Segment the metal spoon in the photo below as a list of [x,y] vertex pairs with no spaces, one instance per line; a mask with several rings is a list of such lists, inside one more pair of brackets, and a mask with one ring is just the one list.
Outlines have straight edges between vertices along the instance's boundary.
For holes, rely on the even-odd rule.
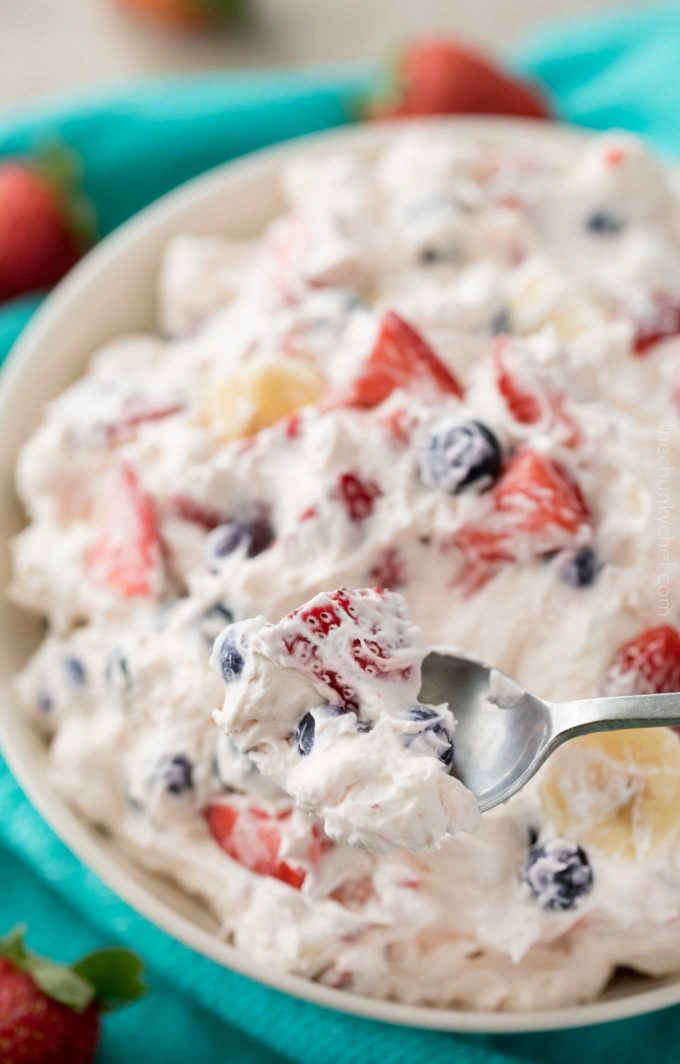
[[421,701],[432,704],[448,703],[457,721],[454,743],[455,755],[451,772],[475,795],[482,813],[506,801],[529,781],[553,751],[566,740],[585,733],[652,726],[680,726],[680,693],[638,695],[596,698],[554,703],[544,701],[531,694],[499,671],[478,661],[438,648],[429,654],[423,663]]

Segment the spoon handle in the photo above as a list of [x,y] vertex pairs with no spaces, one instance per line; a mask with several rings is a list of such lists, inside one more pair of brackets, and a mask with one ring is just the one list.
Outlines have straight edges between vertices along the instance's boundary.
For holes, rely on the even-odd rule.
[[592,732],[633,728],[668,726],[680,726],[680,692],[668,693],[605,697],[553,703],[551,709],[555,737],[559,736],[560,740]]

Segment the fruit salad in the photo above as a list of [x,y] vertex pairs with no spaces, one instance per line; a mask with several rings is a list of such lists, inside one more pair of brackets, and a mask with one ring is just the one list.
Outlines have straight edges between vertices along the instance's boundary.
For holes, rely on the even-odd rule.
[[265,966],[296,973],[335,988],[410,1003],[506,1010],[564,1006],[596,998],[620,967],[655,976],[680,972],[680,737],[666,728],[586,737],[562,747],[520,795],[479,819],[472,797],[448,773],[455,750],[455,723],[448,709],[419,701],[419,669],[428,648],[454,646],[496,667],[551,700],[680,689],[680,569],[673,520],[680,452],[680,209],[670,176],[634,138],[619,133],[572,143],[539,135],[503,141],[435,128],[397,132],[378,158],[343,152],[296,156],[281,174],[287,209],[254,240],[185,236],[172,240],[160,269],[157,330],[115,340],[93,354],[85,376],[49,405],[18,461],[17,484],[29,521],[13,544],[12,597],[47,623],[44,639],[15,682],[19,706],[45,737],[53,786],[88,820],[105,830],[130,860],[175,882],[214,915],[216,932]]

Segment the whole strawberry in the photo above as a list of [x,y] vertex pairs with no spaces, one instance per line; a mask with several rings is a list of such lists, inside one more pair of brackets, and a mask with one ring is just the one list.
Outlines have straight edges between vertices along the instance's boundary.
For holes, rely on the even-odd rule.
[[156,21],[182,28],[202,30],[232,23],[242,12],[243,0],[117,0],[118,5],[123,8],[147,16]]
[[414,43],[402,52],[392,70],[386,87],[369,104],[366,111],[367,118],[378,119],[449,114],[473,114],[508,115],[538,118],[550,118],[548,105],[538,92],[501,69],[483,55],[453,38],[445,39],[433,38]]
[[50,288],[72,267],[94,240],[94,218],[91,206],[82,192],[77,158],[66,149],[55,148],[45,152],[34,162],[19,160],[0,161],[0,302],[28,293]]
[[100,1030],[100,1014],[137,999],[145,992],[141,963],[135,955],[124,949],[102,950],[89,955],[72,967],[57,964],[30,952],[25,948],[23,928],[17,928],[0,941],[0,1064],[92,1064],[98,1046]]

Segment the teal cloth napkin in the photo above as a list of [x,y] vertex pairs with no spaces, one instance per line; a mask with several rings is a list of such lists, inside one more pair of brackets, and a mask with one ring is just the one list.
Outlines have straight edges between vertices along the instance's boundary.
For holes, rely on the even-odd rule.
[[[66,960],[105,943],[121,942],[138,950],[148,962],[151,990],[147,999],[108,1019],[100,1057],[102,1064],[141,1062],[217,1064],[228,1061],[240,1064],[379,1064],[507,1064],[511,1061],[568,1064],[581,1059],[593,1064],[616,1058],[618,1064],[651,1064],[671,1058],[680,1041],[680,1008],[597,1028],[543,1035],[467,1036],[403,1029],[334,1013],[287,997],[223,969],[171,939],[124,904],[69,852],[32,808],[0,758],[0,932],[18,921],[28,922],[32,947]],[[270,143],[346,122],[354,99],[367,85],[366,75],[280,72],[274,74],[188,78],[153,82],[95,98],[48,107],[0,120],[0,157],[28,152],[57,135],[83,157],[85,181],[105,233],[172,186],[214,165]],[[513,55],[516,70],[545,82],[559,116],[594,128],[625,127],[643,134],[666,155],[680,154],[680,80],[675,76],[680,48],[680,7],[672,5],[616,13],[542,30]],[[4,356],[40,299],[31,298],[0,307],[0,358]]]

